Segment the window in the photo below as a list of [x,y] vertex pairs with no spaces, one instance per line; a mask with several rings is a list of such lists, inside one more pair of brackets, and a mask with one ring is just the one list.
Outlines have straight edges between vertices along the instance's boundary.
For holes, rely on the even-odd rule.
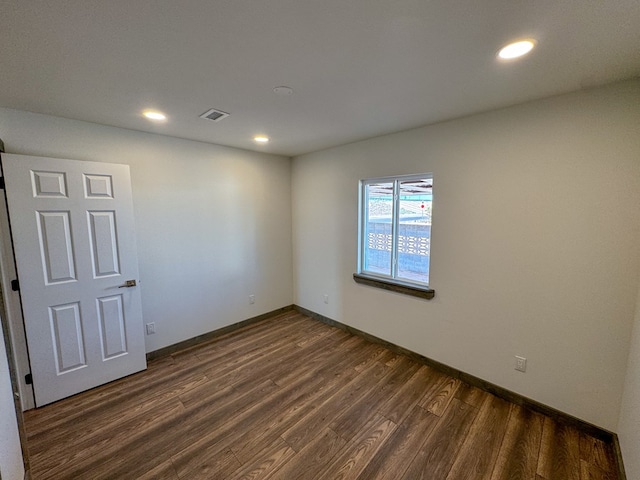
[[414,175],[363,180],[360,183],[360,201],[359,254],[358,273],[353,277],[361,283],[410,294],[414,292],[427,292],[417,294],[425,298],[433,298],[433,290],[429,289],[429,271],[432,206],[432,191],[433,179],[431,174]]

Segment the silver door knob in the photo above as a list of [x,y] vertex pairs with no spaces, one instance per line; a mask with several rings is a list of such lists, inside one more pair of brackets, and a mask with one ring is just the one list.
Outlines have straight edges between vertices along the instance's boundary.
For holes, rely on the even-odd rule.
[[136,280],[128,280],[123,284],[118,287],[119,288],[128,288],[137,286],[137,284]]

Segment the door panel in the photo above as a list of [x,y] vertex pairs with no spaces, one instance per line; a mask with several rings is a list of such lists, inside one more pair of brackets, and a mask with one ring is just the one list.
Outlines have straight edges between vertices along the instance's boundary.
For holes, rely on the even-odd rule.
[[119,274],[118,258],[119,258],[115,225],[115,211],[102,212],[90,211],[88,213],[90,230],[89,234],[94,271],[94,278],[117,275]]
[[69,216],[70,212],[54,212],[38,211],[36,213],[38,222],[37,226],[40,243],[40,254],[44,269],[44,281],[48,285],[76,280],[75,271],[75,266]]
[[121,288],[127,280],[138,279],[138,270],[132,201],[128,166],[122,165],[4,154],[2,161],[23,309],[36,402],[40,406],[146,368],[143,328],[139,287]]
[[32,171],[31,173],[33,193],[35,198],[52,197],[67,197],[66,190],[66,178],[64,173],[60,172],[48,172]]
[[70,304],[49,307],[49,314],[51,325],[52,344],[54,348],[57,371],[58,375],[80,368],[86,367],[84,336],[82,330],[82,322],[80,316],[80,306],[78,302]]
[[121,294],[97,299],[98,307],[98,314],[101,330],[101,335],[103,354],[103,359],[105,360],[127,353],[125,317]]

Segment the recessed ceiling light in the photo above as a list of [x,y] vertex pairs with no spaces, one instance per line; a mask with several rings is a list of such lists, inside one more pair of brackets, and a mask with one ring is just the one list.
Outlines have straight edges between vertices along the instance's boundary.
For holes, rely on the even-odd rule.
[[268,143],[270,139],[266,136],[264,135],[258,135],[253,137],[254,141],[260,143]]
[[511,43],[502,48],[498,53],[498,57],[505,60],[517,58],[522,56],[528,53],[533,49],[535,45],[535,40],[527,39]]
[[166,115],[161,112],[154,110],[146,110],[142,113],[146,118],[155,121],[163,121],[167,119]]
[[273,89],[273,91],[277,94],[283,96],[288,96],[292,94],[293,94],[293,90],[291,87],[285,86],[278,86]]

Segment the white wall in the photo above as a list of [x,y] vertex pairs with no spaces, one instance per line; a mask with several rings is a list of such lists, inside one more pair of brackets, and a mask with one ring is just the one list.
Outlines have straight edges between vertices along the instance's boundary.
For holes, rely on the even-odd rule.
[[[13,153],[128,164],[131,170],[138,245],[144,321],[156,323],[157,334],[145,337],[147,352],[292,304],[291,211],[290,158],[265,154],[7,109],[0,109],[0,137],[4,142],[7,153]],[[255,294],[255,304],[249,305],[248,294]]]
[[[616,430],[638,287],[640,228],[640,81],[634,81],[557,97],[355,143],[294,158],[293,167],[294,271],[295,303],[556,408],[607,429]],[[437,297],[427,301],[356,284],[351,277],[356,268],[358,179],[425,172],[434,172],[431,282]],[[528,373],[514,371],[514,354],[528,357]],[[325,292],[330,296],[329,304],[322,303]]]
[[13,398],[13,392],[11,384],[8,362],[2,329],[0,327],[0,477],[4,480],[22,480],[24,476],[24,472],[23,461]]
[[640,479],[640,289],[638,295],[638,300],[628,362],[625,385],[619,424],[617,429],[625,463],[627,478],[632,479]]

